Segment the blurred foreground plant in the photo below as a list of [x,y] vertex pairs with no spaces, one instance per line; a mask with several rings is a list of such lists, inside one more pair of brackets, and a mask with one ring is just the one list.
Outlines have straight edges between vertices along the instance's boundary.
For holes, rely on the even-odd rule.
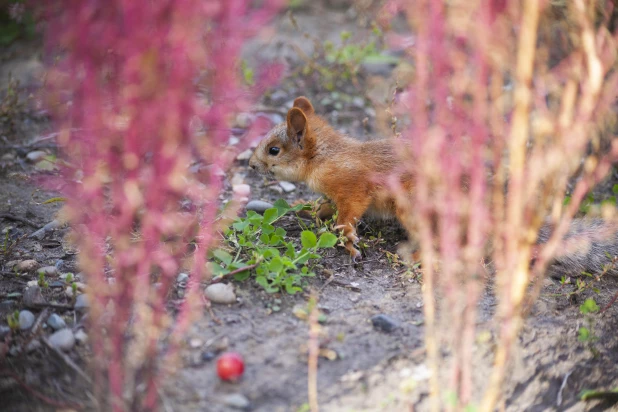
[[[605,136],[613,124],[618,78],[615,69],[618,37],[607,29],[613,2],[576,0],[562,5],[569,20],[567,33],[558,33],[570,41],[559,62],[551,59],[554,35],[551,18],[548,24],[539,25],[545,3],[537,0],[508,1],[484,0],[479,2],[418,0],[389,2],[388,11],[404,10],[415,37],[410,53],[415,65],[415,79],[400,99],[400,110],[410,121],[402,137],[411,144],[401,149],[416,180],[416,190],[408,211],[407,229],[418,236],[422,253],[426,347],[433,374],[430,381],[431,407],[435,412],[446,406],[442,402],[450,397],[456,410],[480,401],[481,411],[493,411],[500,396],[507,363],[527,310],[542,286],[541,278],[586,193],[607,174],[618,153],[618,144]],[[499,326],[494,366],[490,377],[474,376],[472,367],[477,307],[488,276],[483,263],[488,255],[495,270],[495,294],[499,302],[496,314]],[[567,206],[562,206],[570,177],[578,176]],[[450,350],[450,368],[443,368],[440,353],[444,343]],[[536,244],[540,227],[552,232],[547,243]],[[447,386],[442,382],[444,370],[450,371]]]
[[[46,42],[54,64],[48,75],[48,104],[53,108],[58,125],[63,131],[58,140],[63,151],[66,209],[80,253],[78,262],[88,281],[90,303],[90,330],[100,408],[118,410],[153,410],[157,407],[160,381],[169,372],[179,341],[189,324],[199,314],[203,297],[198,293],[200,281],[205,277],[206,250],[213,245],[214,224],[222,181],[221,173],[235,156],[233,152],[225,149],[229,138],[229,123],[235,112],[247,110],[254,96],[240,82],[239,53],[244,41],[263,27],[279,8],[281,1],[263,1],[261,8],[253,8],[248,0],[81,1],[64,0],[50,2],[41,10],[46,22]],[[191,268],[191,282],[174,322],[166,311],[167,297],[181,268]],[[257,87],[263,87],[279,75],[276,67],[257,80]],[[190,174],[187,168],[196,158],[207,165],[202,173]],[[199,101],[194,87],[198,79],[205,96]]]

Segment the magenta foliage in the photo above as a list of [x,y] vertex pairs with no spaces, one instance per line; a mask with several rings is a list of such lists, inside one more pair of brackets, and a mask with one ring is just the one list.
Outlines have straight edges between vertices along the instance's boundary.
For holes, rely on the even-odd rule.
[[[62,171],[66,181],[67,211],[80,251],[79,264],[87,278],[92,302],[90,330],[95,354],[98,386],[102,389],[101,397],[113,410],[151,409],[156,406],[162,359],[157,350],[158,338],[169,334],[168,355],[173,355],[175,346],[192,318],[200,311],[195,304],[199,280],[204,277],[205,251],[212,245],[218,195],[222,184],[220,171],[225,169],[233,158],[233,152],[225,150],[229,137],[229,123],[234,114],[248,110],[256,94],[244,88],[239,78],[238,62],[242,45],[272,18],[283,1],[263,1],[261,8],[252,8],[250,0],[115,0],[61,0],[42,7],[46,23],[46,46],[54,62],[49,73],[50,92],[48,101],[54,110],[58,124],[64,130],[59,139],[66,165]],[[178,272],[182,267],[190,267],[192,275],[187,298],[180,308],[175,329],[170,331],[166,318],[166,297]],[[196,156],[207,164],[207,172],[198,179],[186,170]],[[180,202],[187,198],[193,202],[193,212],[181,212]],[[197,244],[193,263],[188,261],[188,244],[195,239]],[[280,69],[275,67],[263,80],[272,82]],[[137,393],[138,378],[146,382],[146,391]],[[195,89],[199,81],[204,96],[199,97]],[[151,286],[153,278],[159,283],[157,288]]]

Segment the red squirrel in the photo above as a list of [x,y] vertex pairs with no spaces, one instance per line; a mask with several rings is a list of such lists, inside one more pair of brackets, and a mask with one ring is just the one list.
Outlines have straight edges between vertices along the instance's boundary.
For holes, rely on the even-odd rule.
[[[414,188],[414,177],[408,172],[400,173],[401,160],[395,151],[394,142],[389,139],[361,142],[337,132],[323,119],[317,115],[310,101],[305,97],[297,97],[287,115],[286,122],[275,126],[263,139],[255,150],[249,162],[252,169],[280,180],[304,182],[314,191],[323,194],[333,201],[338,211],[337,227],[341,229],[347,239],[345,247],[355,261],[360,261],[361,254],[355,246],[358,241],[356,226],[359,219],[366,213],[384,217],[397,217],[400,222],[404,222],[404,205],[398,205],[402,201],[411,202]],[[555,277],[599,271],[618,254],[618,225],[598,219],[575,219],[565,237],[561,250],[554,259],[550,274]],[[385,180],[394,173],[399,173],[398,177],[403,193],[410,195],[395,198]],[[548,224],[540,229],[538,243],[546,243],[553,230]]]

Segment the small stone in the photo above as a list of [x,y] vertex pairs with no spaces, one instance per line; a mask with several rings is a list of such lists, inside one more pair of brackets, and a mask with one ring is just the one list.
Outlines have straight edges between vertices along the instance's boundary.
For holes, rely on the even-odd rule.
[[10,334],[11,330],[8,326],[0,325],[0,340],[2,340],[7,336]]
[[360,294],[356,293],[349,296],[349,300],[354,303],[358,302],[360,299]]
[[39,267],[39,263],[37,261],[33,260],[25,260],[18,262],[16,266],[15,267],[16,270],[20,272],[29,272],[33,271]]
[[27,330],[31,328],[34,323],[35,319],[35,317],[33,313],[27,310],[22,310],[19,314],[19,322],[20,330]]
[[263,213],[268,209],[272,208],[273,206],[272,204],[264,201],[258,200],[252,200],[247,203],[246,207],[245,207],[247,211],[254,211],[258,213]]
[[26,156],[27,159],[32,162],[36,162],[36,161],[40,160],[46,156],[47,156],[47,153],[43,151],[37,150],[38,151],[33,151],[28,153]]
[[217,283],[208,286],[205,290],[205,295],[211,302],[225,304],[229,304],[236,303],[236,297],[233,286],[230,284]]
[[365,101],[363,97],[357,96],[352,99],[352,105],[358,108],[363,108],[365,105]]
[[289,193],[295,190],[296,190],[296,186],[292,183],[285,181],[280,181],[279,184],[283,190],[287,193]]
[[251,189],[249,185],[245,184],[236,184],[238,185],[233,185],[232,190],[234,194],[244,201],[247,201],[249,196],[251,192]]
[[79,345],[84,345],[86,344],[88,340],[88,336],[86,332],[82,329],[79,329],[74,335],[75,339]]
[[66,323],[63,318],[58,315],[54,313],[49,316],[47,323],[50,327],[56,331],[62,329],[66,328]]
[[77,296],[75,303],[74,308],[77,312],[82,313],[89,309],[89,303],[87,295],[83,294]]
[[41,346],[41,342],[37,339],[33,340],[26,346],[26,352],[29,353],[30,353],[40,348]]
[[60,288],[58,289],[64,288],[65,284],[65,282],[61,281],[53,281],[49,283],[49,287],[52,288]]
[[245,182],[245,175],[240,173],[235,173],[230,180],[230,183],[232,186],[244,184]]
[[177,277],[177,282],[180,283],[187,282],[189,278],[189,274],[185,273],[180,273]]
[[250,149],[247,149],[236,156],[236,159],[240,161],[248,161],[251,157],[253,153],[254,152]]
[[189,340],[189,347],[193,349],[196,349],[202,346],[204,342],[201,339],[197,338],[193,338]]
[[42,296],[41,289],[38,285],[34,285],[26,288],[23,295],[23,302],[25,306],[30,307],[45,303],[44,297]]
[[216,353],[212,351],[205,351],[207,352],[203,352],[201,356],[202,361],[207,362],[212,360],[216,357]]
[[65,328],[58,331],[52,334],[48,339],[49,343],[51,346],[64,351],[68,351],[74,347],[75,343],[75,337],[73,333],[70,329]]
[[40,268],[37,270],[37,274],[43,273],[43,275],[48,276],[54,276],[58,274],[58,268],[55,266],[47,266],[45,267]]
[[234,136],[230,136],[230,137],[228,141],[228,145],[233,146],[239,143],[240,141],[240,139]]
[[26,287],[28,288],[36,286],[38,286],[38,280],[31,280],[26,283]]
[[372,317],[371,320],[372,324],[375,329],[380,330],[384,332],[389,333],[393,331],[399,327],[399,323],[395,320],[387,315],[381,314]]
[[249,409],[250,405],[250,401],[243,395],[239,393],[232,394],[226,395],[222,398],[222,403],[232,408],[240,410],[245,410]]

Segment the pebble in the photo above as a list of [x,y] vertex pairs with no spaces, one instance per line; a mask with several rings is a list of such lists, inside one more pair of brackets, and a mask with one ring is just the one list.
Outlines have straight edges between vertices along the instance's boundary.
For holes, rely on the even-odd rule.
[[280,181],[279,184],[283,190],[287,193],[289,193],[297,189],[295,184],[285,181]]
[[25,347],[27,353],[33,352],[41,347],[41,342],[37,339],[33,340]]
[[88,340],[88,336],[86,332],[82,329],[79,329],[74,335],[75,339],[80,345],[84,345],[86,344]]
[[248,161],[251,157],[253,153],[254,152],[250,149],[248,149],[244,151],[237,155],[236,159],[240,161]]
[[35,317],[33,313],[27,310],[22,310],[19,314],[19,325],[21,330],[26,330],[31,328],[34,323],[35,319]]
[[58,274],[58,268],[55,266],[48,266],[40,268],[37,271],[38,274],[42,273],[46,276],[54,276]]
[[36,286],[38,286],[38,280],[31,280],[26,283],[26,287],[28,288]]
[[229,304],[236,303],[236,297],[233,286],[230,284],[217,283],[208,286],[205,290],[205,295],[211,302],[225,304]]
[[196,349],[202,346],[204,343],[201,339],[197,338],[193,338],[189,340],[189,347],[193,349]]
[[47,156],[47,153],[44,151],[36,150],[38,151],[33,151],[28,153],[26,156],[26,158],[30,161],[35,162]]
[[11,330],[8,326],[0,325],[0,340],[2,340],[7,336],[8,336],[11,331]]
[[74,307],[75,310],[80,313],[85,312],[89,307],[89,303],[87,295],[83,294],[77,296]]
[[242,410],[248,410],[250,406],[250,402],[247,397],[239,393],[235,393],[233,394],[225,395],[222,399],[222,403],[232,408]]
[[66,323],[63,318],[58,315],[55,312],[48,317],[47,324],[56,331],[62,329],[66,328]]
[[189,274],[185,273],[180,273],[177,277],[177,282],[180,283],[187,282],[189,278]]
[[41,292],[41,288],[37,285],[33,285],[28,287],[24,291],[23,298],[23,302],[25,306],[30,307],[35,306],[39,304],[45,303],[45,300]]
[[39,263],[37,261],[33,260],[25,260],[18,262],[16,266],[15,267],[16,270],[20,272],[30,272],[38,268],[39,267]]
[[245,184],[237,184],[232,187],[232,190],[235,195],[238,196],[239,200],[244,202],[248,201],[249,196],[251,192],[251,189],[249,185]]
[[360,299],[360,294],[356,293],[356,294],[349,295],[349,300],[354,303],[358,302]]
[[212,351],[206,351],[202,353],[201,356],[202,361],[207,362],[212,360],[216,357],[216,353]]
[[254,211],[258,213],[263,213],[268,209],[272,208],[273,206],[272,204],[264,201],[258,200],[252,200],[247,203],[246,207],[245,207],[247,211]]
[[58,331],[52,334],[48,339],[50,345],[55,348],[65,351],[72,349],[75,344],[75,337],[73,333],[70,329],[65,328]]
[[388,315],[380,314],[372,317],[371,320],[372,324],[375,329],[380,330],[384,332],[389,333],[393,331],[399,327],[399,323]]
[[64,288],[65,284],[65,282],[61,281],[53,281],[49,283],[49,287],[52,288]]

